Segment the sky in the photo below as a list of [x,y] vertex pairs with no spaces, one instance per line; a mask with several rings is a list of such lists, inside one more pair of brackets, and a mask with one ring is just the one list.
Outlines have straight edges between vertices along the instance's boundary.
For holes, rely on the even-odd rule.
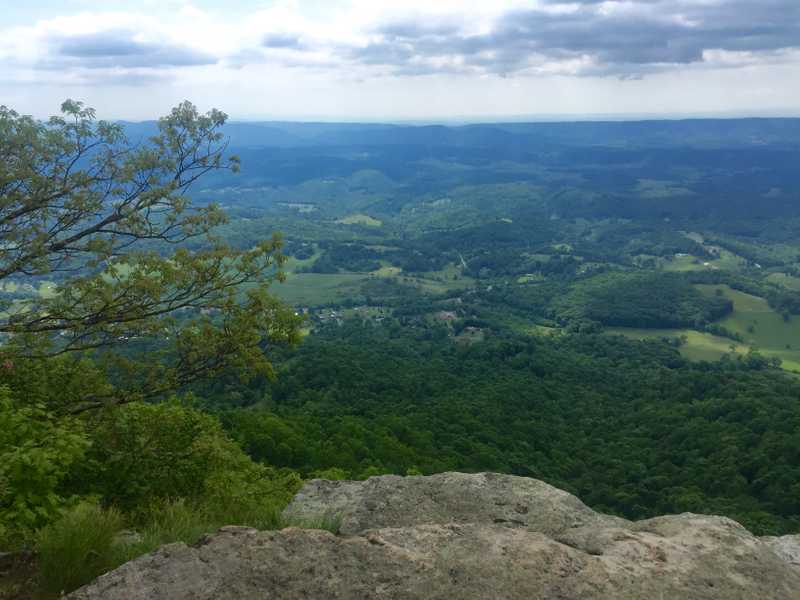
[[104,118],[139,120],[156,118],[186,98],[205,110],[216,107],[238,120],[438,121],[716,116],[800,116],[800,0],[102,0],[0,0],[0,104],[41,118],[56,113],[64,98],[82,100]]

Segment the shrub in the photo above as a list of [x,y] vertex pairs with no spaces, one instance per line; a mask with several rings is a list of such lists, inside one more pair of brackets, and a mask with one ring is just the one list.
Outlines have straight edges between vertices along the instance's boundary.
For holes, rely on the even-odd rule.
[[80,423],[72,419],[55,417],[43,404],[37,403],[18,407],[7,387],[0,386],[0,538],[30,534],[35,529],[46,525],[60,516],[62,508],[69,504],[70,498],[62,494],[60,486],[74,464],[82,459],[88,444]]
[[253,461],[227,436],[216,418],[174,402],[162,404],[131,404],[111,411],[91,434],[92,446],[85,470],[75,482],[83,492],[90,491],[102,496],[104,502],[136,514],[137,521],[147,521],[149,508],[163,502],[184,499],[191,506],[202,506],[211,513],[231,515],[258,514],[258,520],[263,518],[263,507],[288,502],[299,487],[301,479],[295,474],[276,470]]
[[43,590],[55,594],[71,591],[89,582],[101,574],[117,566],[119,557],[114,548],[114,539],[125,523],[121,515],[116,509],[104,509],[93,503],[83,502],[65,512],[61,518],[38,532],[37,542]]

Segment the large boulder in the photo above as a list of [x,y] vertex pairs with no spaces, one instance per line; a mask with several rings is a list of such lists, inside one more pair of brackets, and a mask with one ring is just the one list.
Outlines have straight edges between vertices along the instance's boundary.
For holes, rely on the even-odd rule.
[[349,536],[368,529],[426,524],[471,523],[496,524],[525,528],[550,535],[578,526],[594,524],[628,524],[622,519],[596,513],[571,494],[536,479],[491,473],[469,474],[451,472],[424,477],[403,477],[390,475],[371,478],[365,481],[342,481],[312,480],[303,487],[283,514],[291,520],[312,522],[334,515],[341,520],[339,532]]
[[800,566],[795,561],[796,537],[758,539],[731,519],[688,514],[632,522],[596,513],[571,495],[536,480],[502,475],[448,473],[429,477],[378,477],[362,482],[313,481],[306,484],[285,512],[288,521],[311,523],[336,516],[340,523],[339,536],[325,531],[293,527],[267,533],[239,527],[224,528],[195,546],[172,544],[120,567],[70,596],[75,600],[158,599],[326,599],[330,598],[431,599],[661,599],[800,599]]

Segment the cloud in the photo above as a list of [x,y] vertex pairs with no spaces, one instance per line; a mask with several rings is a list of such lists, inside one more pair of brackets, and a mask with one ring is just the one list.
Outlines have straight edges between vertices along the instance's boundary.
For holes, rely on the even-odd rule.
[[301,41],[301,36],[296,34],[278,33],[271,33],[264,36],[261,44],[264,48],[277,49],[283,49],[302,50],[306,48],[305,44]]
[[125,69],[179,67],[205,65],[217,63],[217,59],[210,55],[185,46],[166,42],[152,42],[140,41],[133,31],[119,30],[107,30],[77,35],[59,35],[50,37],[47,41],[55,50],[50,59],[49,64],[56,67],[65,62],[83,68],[121,68]]
[[449,83],[476,78],[531,80],[553,76],[599,76],[632,80],[663,73],[800,64],[800,0],[498,0],[470,3],[459,0],[337,0],[310,2],[275,0],[267,5],[232,1],[217,9],[189,0],[151,0],[146,9],[127,8],[137,3],[110,3],[120,9],[57,15],[22,26],[0,28],[0,71],[9,81],[121,86],[147,85],[217,85],[219,81],[257,80],[274,87],[276,81],[294,81],[306,76],[318,90],[332,82],[382,81],[434,75]]
[[450,71],[502,75],[561,71],[567,74],[614,74],[627,77],[662,71],[666,67],[709,63],[714,51],[739,52],[763,55],[764,61],[779,55],[780,51],[800,47],[800,3],[796,0],[633,0],[621,1],[577,0],[559,2],[549,0],[532,7],[510,9],[499,15],[482,31],[475,33],[459,14],[448,19],[440,17],[432,23],[421,17],[384,22],[371,27],[367,43],[346,48],[342,58],[365,65],[385,67],[392,74]]
[[35,84],[128,87],[154,85],[167,81],[180,70],[215,65],[220,61],[219,52],[206,50],[212,44],[204,41],[209,35],[190,36],[184,20],[170,22],[152,15],[129,12],[80,12],[67,15],[58,15],[26,25],[0,29],[0,68],[11,81]]

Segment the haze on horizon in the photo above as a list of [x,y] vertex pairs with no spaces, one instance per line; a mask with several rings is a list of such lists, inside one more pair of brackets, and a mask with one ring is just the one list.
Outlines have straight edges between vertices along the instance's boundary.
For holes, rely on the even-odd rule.
[[55,113],[64,98],[77,98],[98,109],[100,117],[137,120],[157,117],[187,97],[204,109],[217,106],[236,119],[331,120],[498,120],[540,115],[568,119],[597,114],[616,119],[634,115],[800,116],[800,1],[791,0],[496,0],[489,2],[399,0],[142,0],[138,2],[79,0],[34,0],[22,6],[7,7],[0,29],[0,103],[39,117]]

